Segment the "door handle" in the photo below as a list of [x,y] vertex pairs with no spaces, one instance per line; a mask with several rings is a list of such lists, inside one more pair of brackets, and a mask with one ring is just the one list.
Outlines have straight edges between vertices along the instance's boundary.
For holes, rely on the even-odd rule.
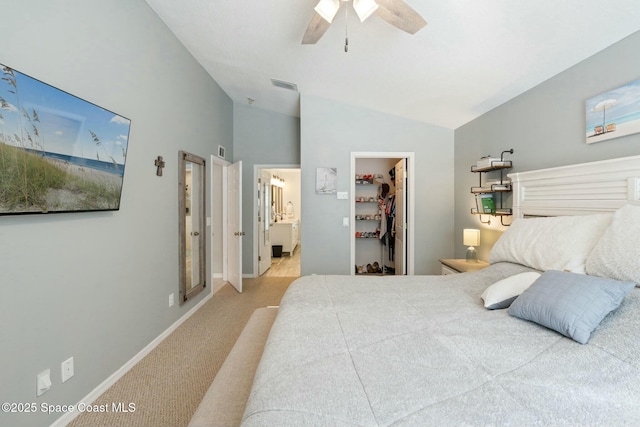
[[244,236],[245,234],[245,232],[235,232],[234,235],[237,236]]
[[196,231],[191,233],[193,236],[199,236],[200,233]]

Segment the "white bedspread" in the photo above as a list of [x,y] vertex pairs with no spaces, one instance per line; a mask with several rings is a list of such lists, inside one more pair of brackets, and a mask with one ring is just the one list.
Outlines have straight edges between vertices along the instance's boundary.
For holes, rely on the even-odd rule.
[[478,272],[443,276],[364,277],[340,276],[310,276],[299,279],[291,285],[284,298],[261,360],[243,419],[243,426],[389,426],[528,425],[605,426],[640,425],[640,289],[633,289],[617,311],[610,314],[593,334],[588,344],[582,345],[538,325],[509,316],[506,310],[489,311],[483,307],[480,296],[486,287],[503,278],[530,269],[515,264],[498,263]]

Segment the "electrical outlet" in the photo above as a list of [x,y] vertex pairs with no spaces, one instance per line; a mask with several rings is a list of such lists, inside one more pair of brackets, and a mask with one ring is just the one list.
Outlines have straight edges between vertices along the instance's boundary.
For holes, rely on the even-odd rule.
[[174,304],[174,293],[171,293],[169,296],[169,307],[172,307]]
[[41,396],[44,393],[49,390],[52,385],[50,377],[50,369],[47,369],[37,374],[37,393],[36,391],[37,396]]
[[70,379],[70,378],[74,376],[74,359],[75,358],[71,357],[70,358],[62,362],[61,367],[61,373],[62,381],[63,383]]

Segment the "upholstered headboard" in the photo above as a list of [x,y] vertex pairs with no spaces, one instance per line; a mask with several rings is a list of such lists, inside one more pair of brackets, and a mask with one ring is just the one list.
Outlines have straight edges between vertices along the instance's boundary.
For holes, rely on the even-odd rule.
[[528,215],[541,216],[575,215],[615,211],[626,203],[640,204],[640,155],[622,158],[578,164],[546,169],[514,173],[508,175],[513,184],[513,207],[514,219]]

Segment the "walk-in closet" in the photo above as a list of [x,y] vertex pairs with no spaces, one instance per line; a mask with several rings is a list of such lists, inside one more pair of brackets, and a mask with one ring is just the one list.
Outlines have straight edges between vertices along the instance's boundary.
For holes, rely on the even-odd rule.
[[356,158],[354,171],[353,220],[355,255],[354,274],[407,274],[407,239],[406,235],[407,213],[407,158]]

